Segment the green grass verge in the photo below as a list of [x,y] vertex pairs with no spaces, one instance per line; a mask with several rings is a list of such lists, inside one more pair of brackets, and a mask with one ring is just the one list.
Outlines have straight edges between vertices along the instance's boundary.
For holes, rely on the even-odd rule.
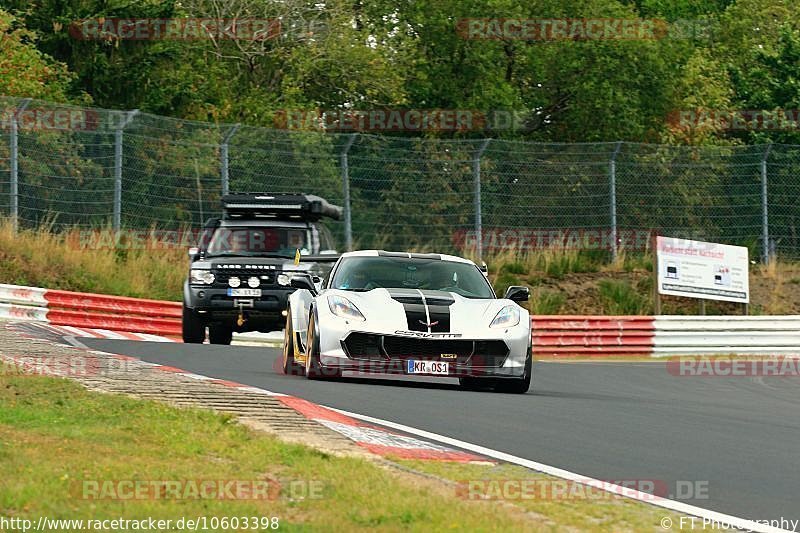
[[[579,531],[655,531],[660,529],[661,521],[664,517],[670,517],[677,525],[680,515],[645,503],[597,491],[581,491],[579,485],[572,485],[566,496],[546,497],[550,490],[564,486],[567,482],[514,465],[503,463],[493,466],[470,464],[446,464],[431,462],[401,460],[397,461],[409,468],[448,479],[458,484],[452,489],[455,496],[465,499],[485,494],[521,507],[538,517],[545,525],[545,529],[556,531],[568,530]],[[552,488],[538,491],[530,488],[535,483]]]
[[[201,410],[173,408],[164,404],[122,396],[89,392],[73,382],[52,378],[0,375],[0,516],[34,519],[43,516],[67,519],[155,518],[176,520],[183,517],[279,516],[282,531],[336,530],[427,531],[455,530],[514,531],[531,528],[531,523],[498,509],[455,499],[442,491],[438,493],[399,478],[365,459],[336,457],[304,446],[283,443],[267,435],[255,433],[227,417]],[[269,478],[281,480],[282,494],[273,500],[158,499],[83,499],[84,482],[143,481],[239,480],[247,482]],[[296,497],[313,492],[320,498]],[[302,486],[314,488],[304,492]]]

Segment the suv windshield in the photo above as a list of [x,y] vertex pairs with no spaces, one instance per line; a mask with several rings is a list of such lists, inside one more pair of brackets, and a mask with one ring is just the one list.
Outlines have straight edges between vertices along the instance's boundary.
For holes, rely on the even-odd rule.
[[209,243],[207,251],[207,256],[228,255],[263,255],[287,257],[293,257],[299,248],[302,254],[307,254],[311,248],[309,241],[309,231],[303,228],[277,227],[225,227],[216,229]]
[[376,288],[403,288],[433,290],[452,292],[468,298],[495,298],[487,279],[474,264],[432,259],[393,257],[349,257],[342,260],[335,272],[330,287],[336,289],[359,291],[367,291]]

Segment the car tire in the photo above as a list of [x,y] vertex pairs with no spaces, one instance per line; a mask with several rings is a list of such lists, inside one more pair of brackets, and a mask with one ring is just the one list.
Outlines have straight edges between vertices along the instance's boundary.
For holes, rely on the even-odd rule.
[[524,369],[524,373],[522,378],[506,379],[497,380],[495,387],[496,392],[515,394],[523,394],[529,391],[532,378],[532,350],[529,346]]
[[287,307],[287,318],[284,331],[283,360],[283,370],[286,375],[304,375],[304,368],[296,362],[294,357],[295,343],[295,339],[294,332],[292,327],[291,310]]
[[323,368],[320,362],[320,357],[319,334],[316,317],[313,308],[309,315],[309,319],[306,348],[307,350],[306,359],[305,374],[308,379],[317,380],[335,379],[340,378],[342,374],[340,370],[329,368]]
[[193,310],[187,307],[184,302],[182,313],[182,338],[184,343],[200,344],[204,342],[206,333],[205,329],[205,325],[199,315]]
[[232,329],[224,325],[209,325],[209,341],[211,344],[224,345],[230,345],[232,340]]

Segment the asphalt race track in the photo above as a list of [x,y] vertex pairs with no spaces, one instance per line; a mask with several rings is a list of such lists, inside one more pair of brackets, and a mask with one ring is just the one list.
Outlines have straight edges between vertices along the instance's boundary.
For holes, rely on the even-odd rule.
[[460,390],[455,379],[432,383],[428,380],[346,378],[335,382],[317,382],[282,374],[278,349],[229,346],[169,344],[98,339],[80,339],[90,348],[139,357],[148,361],[308,399],[318,403],[422,429],[603,480],[660,480],[673,491],[679,482],[700,482],[692,487],[707,488],[707,498],[680,499],[686,503],[751,520],[800,519],[797,497],[800,489],[800,399],[798,378],[784,377],[759,378],[677,377],[668,373],[663,363],[535,363],[533,390],[524,396]]

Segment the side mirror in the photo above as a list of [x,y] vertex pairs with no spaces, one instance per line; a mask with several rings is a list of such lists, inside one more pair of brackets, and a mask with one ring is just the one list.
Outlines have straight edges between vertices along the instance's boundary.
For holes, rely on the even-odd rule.
[[515,302],[524,302],[529,300],[530,296],[530,291],[528,287],[522,286],[509,286],[505,294],[504,298],[511,300]]
[[199,253],[199,248],[197,247],[190,247],[188,250],[188,254],[189,258],[193,260]]
[[293,274],[291,281],[291,285],[293,288],[304,289],[308,290],[313,295],[317,295],[317,290],[310,276],[306,274]]

